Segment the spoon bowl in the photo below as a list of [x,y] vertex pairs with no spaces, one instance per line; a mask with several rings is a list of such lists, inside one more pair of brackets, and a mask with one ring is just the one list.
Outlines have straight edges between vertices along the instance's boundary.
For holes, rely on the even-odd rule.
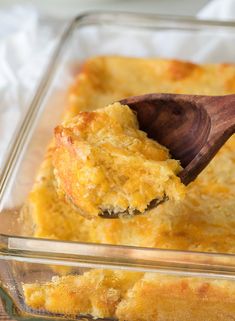
[[198,175],[209,163],[214,156],[235,130],[235,95],[215,96],[187,95],[173,94],[147,94],[128,98],[120,101],[121,104],[127,105],[137,113],[140,129],[146,132],[148,136],[168,148],[173,158],[179,160],[183,168],[179,175],[182,182],[186,185],[193,181]]

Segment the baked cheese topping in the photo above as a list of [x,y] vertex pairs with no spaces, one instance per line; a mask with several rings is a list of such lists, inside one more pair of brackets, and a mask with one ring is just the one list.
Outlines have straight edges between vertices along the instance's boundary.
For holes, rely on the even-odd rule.
[[72,119],[55,128],[56,149],[53,158],[55,176],[58,184],[58,188],[78,209],[84,216],[93,217],[105,212],[110,213],[120,213],[127,212],[133,215],[136,211],[144,213],[151,201],[167,198],[177,200],[183,197],[185,187],[176,175],[181,169],[179,162],[170,158],[168,150],[153,140],[148,138],[146,133],[138,129],[137,117],[131,109],[118,103],[103,108],[92,112],[82,112]]

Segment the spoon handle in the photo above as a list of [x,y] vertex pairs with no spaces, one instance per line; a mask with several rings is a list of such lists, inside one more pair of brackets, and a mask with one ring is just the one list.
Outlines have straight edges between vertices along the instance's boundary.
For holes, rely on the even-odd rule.
[[228,95],[224,96],[192,96],[194,103],[198,105],[199,109],[207,111],[200,116],[208,118],[203,122],[207,128],[203,129],[209,133],[203,146],[199,152],[195,157],[188,165],[179,175],[181,179],[186,185],[190,182],[194,180],[197,176],[209,163],[218,151],[229,138],[235,131],[235,95]]
[[235,95],[233,94],[234,95],[217,96],[205,97],[205,100],[204,107],[206,110],[211,119],[211,135],[215,135],[219,134],[222,135],[227,133],[227,131],[230,136],[235,130]]

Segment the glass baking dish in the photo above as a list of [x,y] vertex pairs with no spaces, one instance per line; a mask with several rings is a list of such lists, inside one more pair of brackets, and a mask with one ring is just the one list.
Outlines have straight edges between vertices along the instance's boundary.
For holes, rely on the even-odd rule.
[[[220,288],[227,287],[232,294],[235,283],[235,254],[209,253],[143,248],[139,247],[57,241],[31,238],[31,228],[22,229],[22,222],[19,215],[23,204],[34,182],[36,172],[43,159],[44,154],[52,135],[52,129],[60,121],[65,105],[66,89],[83,62],[91,56],[104,55],[120,55],[146,57],[153,56],[188,60],[198,62],[228,62],[235,63],[235,23],[196,20],[189,18],[172,17],[144,14],[114,13],[90,13],[82,15],[73,20],[62,36],[32,102],[16,136],[8,158],[5,163],[0,183],[0,294],[7,312],[10,316],[20,320],[33,320],[68,319],[90,320],[94,316],[96,320],[99,315],[84,315],[50,312],[46,310],[28,308],[24,298],[22,284],[26,283],[50,281],[54,275],[82,275],[95,269],[112,272],[118,271],[137,274],[137,278],[145,272],[148,280],[155,277],[170,278],[174,284],[182,288],[177,294],[170,290],[165,294],[157,294],[164,302],[173,307],[177,301],[179,305],[150,320],[170,320],[174,321],[191,320],[235,320],[235,296],[227,296],[210,298],[205,292],[208,287],[218,286]],[[184,288],[189,280],[197,285],[199,295],[194,301],[186,302],[191,292]],[[210,54],[211,41],[215,36],[224,44],[223,57],[219,48],[213,48],[213,55]],[[118,317],[107,318],[107,311],[97,320],[114,320]],[[151,47],[144,45],[152,39],[155,45]],[[144,316],[140,316],[135,320],[142,321]],[[126,320],[124,315],[119,320]],[[174,49],[170,49],[174,42]]]

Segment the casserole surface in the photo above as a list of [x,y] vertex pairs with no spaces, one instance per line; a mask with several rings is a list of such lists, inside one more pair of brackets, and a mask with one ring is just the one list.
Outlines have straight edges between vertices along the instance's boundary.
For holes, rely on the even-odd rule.
[[[147,216],[143,215],[129,219],[113,220],[106,220],[99,218],[92,220],[86,220],[79,215],[56,194],[52,162],[52,157],[55,147],[52,141],[39,172],[33,189],[24,210],[28,211],[33,218],[35,226],[34,236],[54,239],[152,247],[186,250],[211,251],[216,252],[233,253],[235,248],[234,244],[235,236],[234,230],[235,218],[234,212],[235,202],[234,152],[235,144],[234,137],[231,137],[215,157],[211,163],[195,181],[187,187],[186,198],[180,202],[168,201],[150,212]],[[230,94],[235,92],[235,66],[231,64],[200,65],[179,61],[155,59],[143,59],[120,57],[97,57],[87,61],[78,75],[69,92],[69,101],[64,118],[66,120],[76,116],[78,112],[97,108],[101,108],[105,105],[129,96],[153,92],[166,92],[190,94],[202,94],[215,95]]]
[[[130,219],[106,220],[99,218],[87,220],[79,215],[57,195],[52,163],[52,157],[55,147],[52,141],[40,170],[35,184],[24,210],[31,214],[35,225],[34,236],[54,239],[151,247],[185,250],[231,253],[235,253],[235,197],[235,178],[233,174],[235,170],[235,140],[234,135],[223,147],[210,164],[195,181],[188,186],[185,199],[179,202],[168,201],[146,215],[137,216]],[[233,282],[205,280],[136,273],[94,270],[79,276],[65,276],[43,285],[33,284],[24,286],[26,301],[29,306],[39,309],[45,309],[52,312],[69,314],[88,313],[100,317],[114,317],[128,321],[177,320],[203,320],[206,314],[206,321],[233,320],[235,314],[234,303],[235,288]],[[68,106],[65,115],[67,121],[81,111],[92,110],[129,96],[157,92],[163,92],[189,94],[219,95],[235,93],[235,66],[227,64],[199,65],[181,61],[157,59],[143,59],[105,56],[93,58],[87,61],[70,89]],[[86,294],[81,302],[81,293]]]

